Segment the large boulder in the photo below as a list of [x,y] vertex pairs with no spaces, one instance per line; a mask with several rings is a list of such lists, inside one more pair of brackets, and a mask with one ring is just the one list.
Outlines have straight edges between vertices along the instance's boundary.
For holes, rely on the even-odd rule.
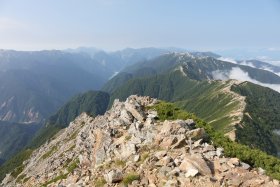
[[207,136],[207,135],[204,129],[202,128],[196,128],[198,129],[194,129],[186,132],[186,136],[189,138],[190,138],[195,141],[201,139],[206,138]]
[[121,110],[119,119],[120,118],[126,125],[130,125],[133,121],[133,117],[131,113],[124,109],[122,110]]
[[179,167],[180,170],[188,173],[190,169],[194,170],[198,170],[200,174],[205,175],[211,175],[211,171],[206,162],[202,157],[201,155],[196,154],[194,155],[186,155],[183,160]]
[[165,120],[162,126],[161,131],[160,133],[164,135],[174,135],[185,134],[187,130],[189,130],[190,129],[187,123],[186,122],[186,121],[181,120],[177,120],[173,121]]

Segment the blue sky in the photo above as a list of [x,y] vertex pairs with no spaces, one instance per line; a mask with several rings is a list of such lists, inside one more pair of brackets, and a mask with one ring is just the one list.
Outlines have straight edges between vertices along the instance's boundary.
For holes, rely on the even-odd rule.
[[121,49],[127,47],[178,47],[196,50],[212,50],[242,48],[252,49],[257,48],[267,48],[280,49],[280,0],[0,0],[0,48],[5,49],[30,50],[74,48],[81,46],[92,46],[109,50]]

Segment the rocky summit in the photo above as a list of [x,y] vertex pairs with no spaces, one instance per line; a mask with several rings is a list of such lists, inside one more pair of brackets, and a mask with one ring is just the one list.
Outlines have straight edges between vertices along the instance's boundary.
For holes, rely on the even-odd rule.
[[13,174],[7,174],[0,186],[7,187],[21,186],[25,187],[36,186],[63,187],[98,186],[171,186],[270,186],[280,186],[279,181],[269,178],[261,168],[254,168],[236,158],[228,158],[223,155],[223,148],[213,146],[208,140],[208,136],[203,128],[197,128],[194,120],[189,120],[159,121],[157,112],[151,107],[159,101],[148,97],[131,96],[124,102],[115,100],[111,109],[102,116],[92,117],[84,113],[78,117],[66,128],[62,130],[54,137],[32,153],[31,157],[13,172],[18,172],[17,177]]

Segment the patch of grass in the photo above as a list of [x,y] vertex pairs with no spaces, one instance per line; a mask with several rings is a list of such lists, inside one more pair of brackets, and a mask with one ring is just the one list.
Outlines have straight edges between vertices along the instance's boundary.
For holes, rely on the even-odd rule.
[[126,165],[125,161],[118,159],[117,160],[116,159],[114,163],[116,166],[123,167]]
[[71,135],[68,139],[68,140],[72,140],[76,138],[79,132],[79,130],[76,130],[75,132],[71,134]]
[[63,158],[64,152],[60,153],[59,155],[60,159],[62,156]]
[[125,135],[125,140],[128,141],[131,139],[131,135],[127,135],[126,137]]
[[19,174],[23,171],[24,167],[23,165],[18,166],[20,167],[15,168],[15,169],[11,174],[12,176],[16,178]]
[[54,183],[60,180],[65,179],[67,178],[68,174],[73,172],[75,168],[79,167],[78,166],[78,162],[79,163],[78,159],[75,159],[67,168],[67,170],[68,172],[64,174],[60,174],[60,175],[54,178],[42,185],[42,187],[47,187],[49,184]]
[[71,146],[66,152],[71,151],[77,146],[75,144]]
[[140,180],[140,175],[139,175],[135,173],[130,173],[126,175],[123,179],[122,183],[126,186],[129,184],[130,184],[135,180]]
[[110,161],[105,163],[104,163],[98,166],[99,169],[102,170],[110,169],[112,166],[111,162]]
[[24,177],[23,183],[25,183],[32,177],[26,177],[25,179]]
[[141,155],[140,160],[139,162],[142,163],[149,157],[149,152],[145,152]]
[[79,163],[78,159],[76,159],[68,166],[67,171],[70,173],[72,173],[74,170],[75,169],[78,167]]
[[60,180],[68,178],[67,177],[68,173],[66,174],[62,174],[56,177],[49,181],[48,181],[41,186],[43,187],[47,187],[49,184],[54,183]]
[[195,116],[193,114],[187,113],[181,110],[177,107],[176,108],[174,104],[161,101],[157,104],[153,106],[149,107],[148,108],[148,109],[152,109],[157,111],[158,112],[158,116],[160,121],[168,120],[185,119],[191,119]]
[[98,179],[94,182],[94,186],[97,187],[103,187],[106,183],[106,181],[103,177]]
[[57,146],[54,146],[50,149],[52,150],[50,150],[43,155],[41,157],[42,161],[43,160],[49,157],[57,150]]
[[27,174],[22,174],[18,176],[16,180],[17,184],[18,183],[27,176],[25,175]]

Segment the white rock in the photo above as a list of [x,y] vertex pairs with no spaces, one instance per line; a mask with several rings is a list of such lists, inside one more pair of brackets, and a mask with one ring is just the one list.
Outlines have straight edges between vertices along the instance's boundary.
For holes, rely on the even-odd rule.
[[250,165],[243,162],[241,162],[241,167],[246,170],[250,169],[251,166]]
[[71,183],[73,184],[68,184],[67,187],[79,187],[79,185],[77,184]]
[[205,175],[211,175],[211,171],[209,167],[206,162],[201,155],[187,155],[189,156],[185,156],[182,162],[179,167],[180,170],[183,171],[187,171],[191,168],[196,169],[198,170],[200,174]]
[[136,148],[135,144],[131,143],[126,143],[128,144],[122,144],[121,155],[122,158],[125,159],[129,157],[134,154],[136,154]]
[[200,139],[196,141],[193,143],[193,148],[196,148],[201,146],[203,141],[203,139]]
[[258,169],[258,173],[262,175],[266,174],[265,173],[265,170],[260,167]]
[[227,163],[228,165],[234,168],[235,166],[239,166],[240,164],[240,162],[238,158],[230,158],[228,162]]
[[198,170],[194,168],[189,168],[191,169],[188,169],[186,174],[184,175],[187,177],[194,177],[200,172]]
[[224,149],[220,147],[219,146],[216,150],[216,154],[218,157],[222,157],[224,154]]
[[148,116],[146,117],[150,118],[154,118],[158,117],[158,115],[157,111],[153,111],[152,110],[148,111]]
[[135,155],[134,158],[134,162],[138,162],[140,158],[140,156],[139,155]]

